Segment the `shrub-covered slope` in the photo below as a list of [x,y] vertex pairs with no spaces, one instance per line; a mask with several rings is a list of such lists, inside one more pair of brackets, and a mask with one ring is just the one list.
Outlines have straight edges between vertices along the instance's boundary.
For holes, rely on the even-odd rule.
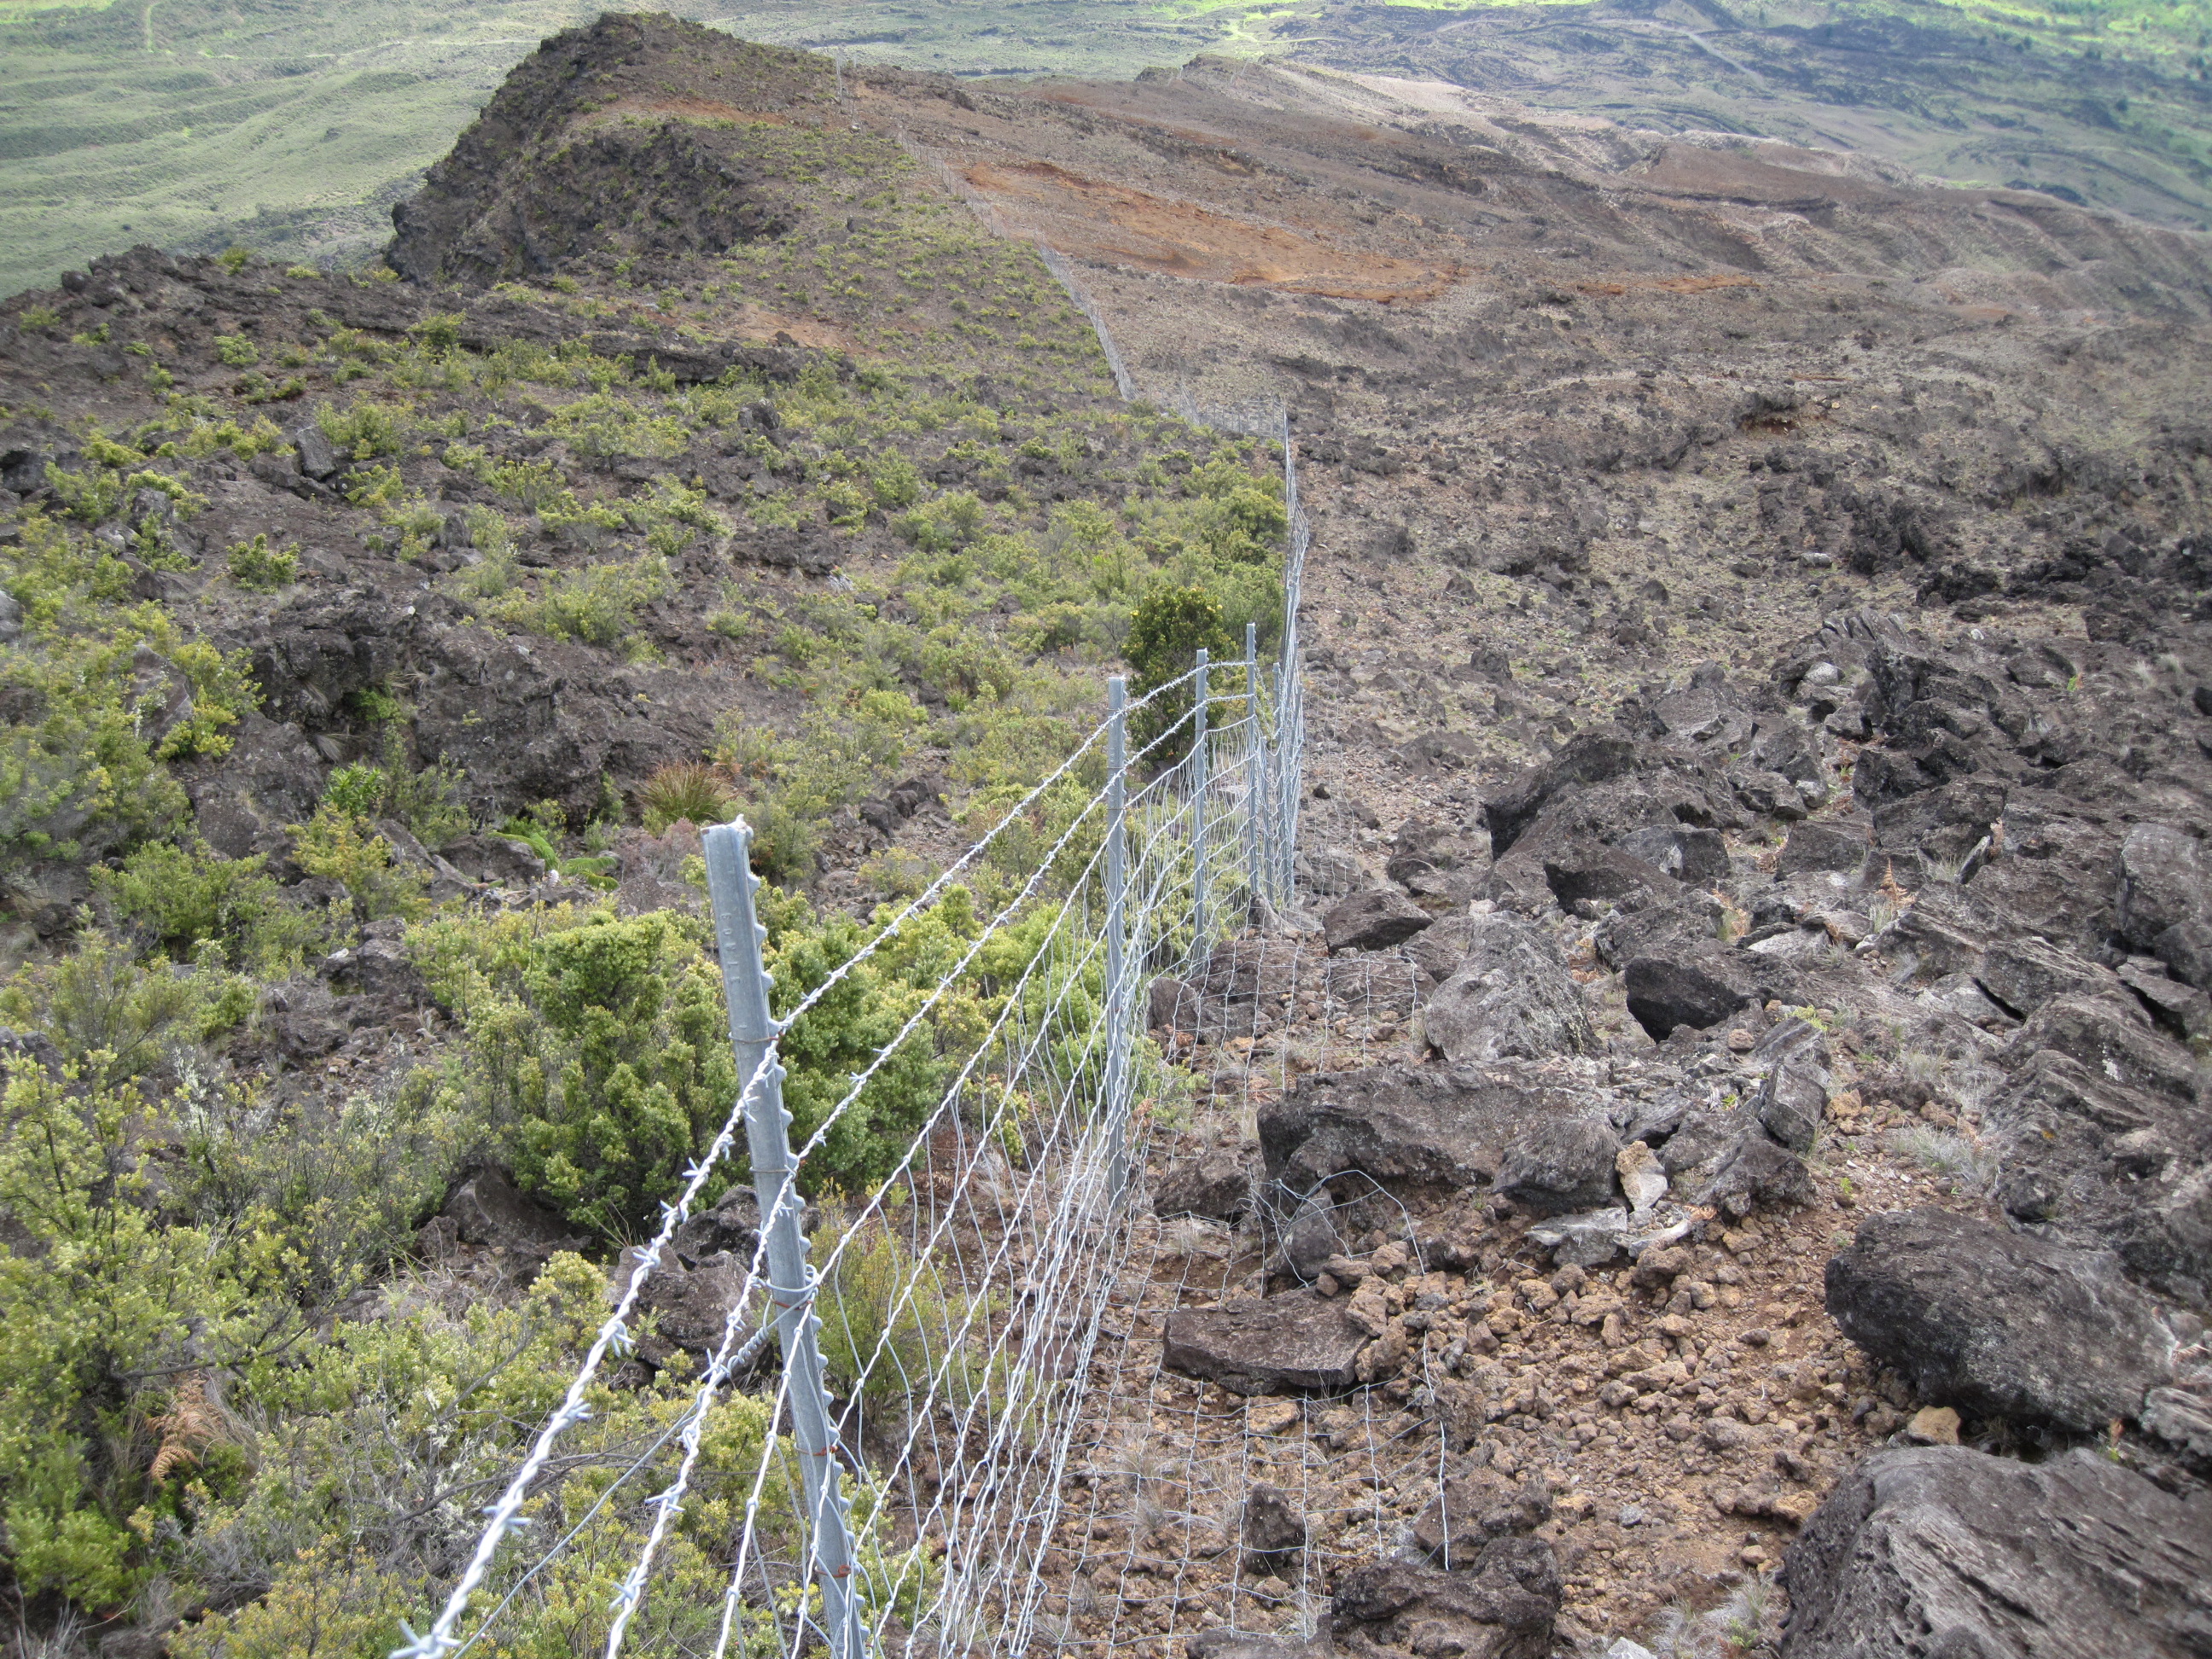
[[[0,345],[0,890],[4,890],[0,1290],[13,1355],[0,1385],[0,1518],[11,1602],[64,1645],[93,1623],[148,1653],[378,1652],[453,1570],[477,1512],[596,1322],[608,1271],[726,1111],[734,1081],[687,822],[750,812],[775,878],[770,953],[786,996],[816,983],[865,937],[865,918],[1053,767],[1091,723],[1127,638],[1278,623],[1284,503],[1275,456],[1118,403],[1092,336],[1030,247],[987,235],[893,144],[828,118],[829,65],[664,19],[617,19],[549,41],[405,213],[392,260],[421,282],[131,251],[6,303]],[[790,1097],[803,1133],[897,1029],[942,944],[976,928],[963,889],[905,952],[856,974],[792,1038]],[[670,1419],[697,1332],[670,1308],[609,1389],[544,1522],[565,1528]],[[880,1178],[942,1086],[938,1030],[927,1025],[883,1069],[821,1154],[823,1179],[855,1191]],[[584,1551],[523,1594],[517,1652],[587,1645],[640,1516],[615,1506]],[[704,1576],[740,1493],[706,1493],[676,1571]],[[734,1398],[714,1419],[732,1469],[769,1430],[759,1401]],[[973,1018],[1022,963],[980,960],[949,1018]],[[713,169],[743,184],[728,214],[698,187]]]

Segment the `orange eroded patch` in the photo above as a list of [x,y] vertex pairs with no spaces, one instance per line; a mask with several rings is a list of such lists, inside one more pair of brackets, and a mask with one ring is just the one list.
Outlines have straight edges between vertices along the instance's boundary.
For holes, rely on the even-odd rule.
[[1063,252],[1190,279],[1376,301],[1431,300],[1464,275],[1463,267],[1365,252],[1335,246],[1320,237],[1276,224],[1259,223],[1074,173],[1047,161],[1012,164],[978,163],[963,175],[972,187],[1002,207],[1012,208],[1021,220]]

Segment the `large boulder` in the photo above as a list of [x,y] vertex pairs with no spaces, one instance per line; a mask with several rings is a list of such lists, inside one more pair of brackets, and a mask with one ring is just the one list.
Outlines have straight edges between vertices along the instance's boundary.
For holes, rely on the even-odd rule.
[[1483,799],[1483,823],[1490,836],[1493,856],[1502,858],[1549,803],[1566,791],[1626,776],[1649,759],[1646,745],[1615,728],[1579,733],[1549,760],[1526,769],[1504,788]]
[[1531,924],[1506,913],[1475,918],[1468,949],[1455,972],[1436,993],[1419,1017],[1426,1041],[1454,1063],[1488,1064],[1508,1059],[1540,1060],[1558,1054],[1586,1053],[1597,1042],[1581,993],[1554,943]]
[[1257,1120],[1266,1181],[1302,1193],[1340,1174],[1356,1170],[1393,1190],[1463,1189],[1495,1182],[1507,1151],[1548,1123],[1582,1115],[1574,1096],[1502,1068],[1496,1073],[1431,1066],[1376,1066],[1358,1071],[1299,1076],[1284,1099],[1263,1107]]
[[1652,862],[1620,846],[1608,847],[1579,839],[1546,854],[1541,861],[1547,884],[1559,908],[1573,913],[1578,905],[1589,904],[1640,909],[1670,902],[1680,895],[1681,883]]
[[1331,908],[1322,919],[1323,935],[1331,951],[1382,950],[1401,944],[1431,925],[1435,919],[1401,893],[1391,889],[1377,889],[1353,895]]
[[2069,951],[2032,936],[1996,943],[1985,952],[1974,976],[1984,993],[2016,1017],[2027,1018],[2058,997],[2070,995],[2121,995],[2123,988],[2116,974]]
[[1164,1326],[1163,1363],[1170,1369],[1247,1394],[1345,1389],[1357,1382],[1356,1361],[1370,1337],[1351,1316],[1346,1303],[1300,1291],[1267,1299],[1248,1298],[1218,1309],[1183,1308],[1169,1314]]
[[1840,1329],[1878,1364],[1895,1369],[1926,1402],[1956,1406],[1974,1413],[2051,1423],[2085,1432],[2140,1415],[2146,1392],[2168,1380],[2175,1346],[2143,1293],[2122,1277],[2115,1257],[2005,1231],[1948,1211],[1926,1208],[1869,1217],[1849,1249],[1830,1261],[1826,1273],[1826,1307]]
[[1610,1121],[1601,1116],[1550,1117],[1528,1125],[1510,1145],[1500,1162],[1496,1182],[1497,1194],[1536,1213],[1549,1215],[1595,1209],[1613,1202],[1620,1142]]
[[2008,1054],[2023,1062],[2040,1052],[2055,1051],[2128,1086],[2188,1102],[2196,1097],[2197,1067],[2189,1049],[2154,1030],[2148,1015],[2133,996],[2121,988],[2109,995],[2063,995],[2047,1002],[2033,1015],[2013,1039]]
[[1978,845],[1990,839],[2004,811],[2007,796],[2005,786],[1992,779],[1980,777],[1961,780],[1875,808],[1873,816],[1875,842],[1883,848],[1918,850],[1931,864],[1956,869]]
[[2118,930],[2128,944],[2154,951],[2158,940],[2169,928],[2205,920],[2212,902],[2207,882],[2212,882],[2212,865],[2205,859],[2201,841],[2166,823],[2145,823],[2132,827],[2120,846],[2117,902]]
[[1462,1656],[1465,1659],[1540,1659],[1551,1651],[1553,1631],[1563,1595],[1563,1586],[1552,1545],[1528,1536],[1492,1540],[1466,1569],[1450,1571],[1394,1560],[1372,1560],[1352,1569],[1338,1584],[1332,1605],[1336,1651],[1350,1659],[1395,1655]]
[[1612,843],[1615,848],[1650,865],[1675,881],[1693,885],[1724,881],[1731,872],[1726,843],[1717,830],[1675,823],[1650,826],[1629,832]]
[[2086,1234],[2117,1250],[2130,1269],[2156,1282],[2212,1277],[2212,1122],[2189,1101],[2136,1088],[2055,1050],[2041,1050],[2016,1072],[2014,1085],[1989,1105],[1985,1126],[2004,1169],[1996,1194],[2008,1212],[2026,1223],[2062,1224],[2070,1234]]
[[1215,1147],[1204,1149],[1170,1166],[1155,1188],[1153,1207],[1158,1216],[1193,1215],[1224,1221],[1233,1220],[1249,1207],[1251,1196],[1251,1174],[1245,1158],[1229,1147]]
[[1707,1030],[1743,1008],[1759,1003],[1767,987],[1759,971],[1759,960],[1713,939],[1665,955],[1643,955],[1630,959],[1623,969],[1627,1011],[1655,1041],[1663,1041],[1680,1025]]
[[2212,1502],[2179,1497],[2085,1449],[2032,1465],[1951,1446],[1881,1449],[1859,1461],[1806,1524],[1784,1559],[1790,1611],[1781,1649],[1785,1659],[2202,1659],[2212,1626]]

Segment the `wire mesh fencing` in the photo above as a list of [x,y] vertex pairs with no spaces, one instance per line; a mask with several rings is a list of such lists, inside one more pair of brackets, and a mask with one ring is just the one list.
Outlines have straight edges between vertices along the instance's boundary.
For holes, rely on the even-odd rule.
[[[618,1651],[870,1654],[1024,1651],[1055,1590],[1044,1569],[1068,1489],[1070,1448],[1129,1250],[1132,1171],[1142,1172],[1153,1114],[1188,1102],[1192,1079],[1152,1037],[1145,988],[1162,974],[1197,971],[1277,884],[1273,857],[1283,712],[1258,664],[1200,665],[1163,687],[1113,715],[951,870],[804,990],[774,991],[742,824],[708,832],[708,867],[742,1092],[653,1237],[628,1255],[618,1297],[563,1399],[501,1496],[438,1620],[400,1651],[426,1656],[499,1646],[499,1620],[520,1597],[543,1596],[563,1554],[604,1547],[602,1517],[627,1514],[623,1560],[589,1644]],[[680,1411],[610,1480],[604,1448],[587,1481],[568,1474],[565,1449],[590,1438],[594,1405],[635,1354],[665,1279],[716,1273],[727,1295],[720,1329]],[[863,1012],[876,1041],[793,1145],[785,1060]],[[1000,901],[987,917],[958,878],[994,860]],[[856,1143],[895,1151],[861,1188],[842,1186]],[[700,1622],[700,1563],[712,1562],[724,1585],[715,1618]],[[1188,716],[1143,724],[1149,710],[1179,698]]]

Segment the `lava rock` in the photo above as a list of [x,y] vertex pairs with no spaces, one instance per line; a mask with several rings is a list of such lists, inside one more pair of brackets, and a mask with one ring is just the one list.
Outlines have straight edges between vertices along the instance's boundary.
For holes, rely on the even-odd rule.
[[1251,1488],[1240,1509],[1239,1539],[1245,1554],[1246,1570],[1258,1577],[1271,1573],[1287,1577],[1295,1571],[1308,1541],[1309,1527],[1306,1516],[1297,1509],[1287,1494],[1272,1486],[1262,1484]]
[[2119,993],[2120,982],[2112,971],[2062,948],[2032,936],[1995,943],[1986,953],[1974,977],[1986,994],[2018,1018],[2026,1018],[2059,996]]
[[1810,1151],[1824,1119],[1829,1096],[1828,1078],[1814,1054],[1802,1051],[1788,1054],[1764,1079],[1754,1098],[1759,1123],[1776,1142],[1798,1154]]
[[1146,1023],[1148,1031],[1197,1030],[1200,1023],[1201,996],[1197,988],[1182,980],[1163,975],[1153,979],[1147,991]]
[[1548,1653],[1564,1589],[1551,1545],[1534,1538],[1511,1537],[1492,1540],[1466,1569],[1450,1571],[1387,1559],[1365,1562],[1340,1580],[1331,1607],[1340,1650],[1346,1634],[1364,1638],[1390,1651],[1480,1656],[1481,1659],[1539,1659]]
[[520,1191],[505,1169],[486,1165],[467,1174],[450,1194],[440,1214],[453,1224],[459,1242],[541,1257],[574,1245],[578,1242],[558,1217]]
[[1154,1193],[1153,1209],[1158,1216],[1192,1215],[1232,1222],[1250,1206],[1252,1178],[1245,1159],[1228,1148],[1210,1148],[1171,1166],[1161,1178]]
[[1783,1576],[1791,1605],[1781,1650],[1788,1659],[2007,1659],[2011,1656],[2132,1656],[2141,1659],[2198,1659],[2212,1622],[2212,1503],[2187,1500],[2084,1449],[2034,1465],[1943,1446],[1879,1450],[1859,1461],[1808,1522],[1787,1552]]
[[2146,1393],[2169,1376],[2174,1345],[2144,1294],[2123,1278],[2114,1256],[2003,1231],[1940,1209],[1926,1208],[1869,1217],[1849,1249],[1831,1260],[1826,1273],[1826,1306],[1839,1328],[1878,1364],[1893,1368],[1929,1402],[1953,1404],[1975,1414],[2045,1421],[2086,1432],[2140,1414]]
[[1498,1194],[1540,1215],[1593,1210],[1614,1201],[1619,1140],[1608,1120],[1595,1116],[1567,1116],[1533,1124],[1510,1144],[1499,1164],[1496,1184]]
[[1382,950],[1399,945],[1430,926],[1435,919],[1402,894],[1391,889],[1376,889],[1352,896],[1331,908],[1323,918],[1323,934],[1330,951]]
[[1703,884],[1725,880],[1731,872],[1725,842],[1718,831],[1683,825],[1656,825],[1632,831],[1613,842],[1613,848],[1645,862],[1680,884]]
[[2148,951],[2170,927],[2207,920],[2209,884],[2212,884],[2212,868],[2208,868],[2200,842],[2173,826],[2146,822],[2130,829],[2120,847],[2117,905],[2118,930],[2127,943]]
[[1759,1210],[1805,1205],[1814,1196],[1809,1174],[1800,1158],[1760,1134],[1747,1133],[1739,1138],[1718,1164],[1702,1200],[1715,1206],[1730,1219],[1739,1221]]
[[1450,1569],[1466,1567],[1477,1559],[1484,1546],[1493,1538],[1527,1534],[1550,1521],[1553,1510],[1550,1491],[1540,1476],[1532,1474],[1518,1485],[1486,1468],[1474,1468],[1448,1474],[1438,1496],[1413,1523],[1413,1540],[1431,1565]]
[[1251,1298],[1215,1309],[1179,1309],[1167,1316],[1164,1334],[1163,1364],[1170,1369],[1249,1395],[1349,1389],[1357,1380],[1356,1362],[1370,1336],[1350,1317],[1344,1303],[1300,1291],[1267,1299]]
[[549,866],[524,842],[496,834],[477,834],[464,837],[439,848],[439,855],[465,875],[501,887],[527,888],[545,879]]
[[2010,1059],[2026,1060],[2044,1050],[2058,1052],[2118,1082],[2185,1102],[2196,1098],[2196,1064],[2187,1049],[2155,1032],[2140,1005],[2124,991],[2111,996],[2061,996],[2042,1006],[2014,1037],[2007,1054]]
[[717,1255],[730,1255],[750,1263],[759,1246],[759,1206],[757,1194],[750,1187],[733,1187],[712,1208],[688,1218],[671,1237],[676,1259],[686,1266],[695,1266]]
[[1778,873],[1784,877],[1805,873],[1856,871],[1863,865],[1871,843],[1866,829],[1860,823],[1807,821],[1793,824],[1777,860]]
[[1533,1080],[1524,1084],[1510,1066],[1484,1073],[1430,1066],[1377,1066],[1354,1072],[1301,1075],[1282,1100],[1263,1106],[1257,1119],[1265,1181],[1304,1192],[1339,1174],[1355,1170],[1388,1188],[1472,1188],[1497,1180],[1506,1152],[1546,1123],[1576,1115],[1576,1102],[1569,1093]]
[[1663,1041],[1680,1025],[1704,1030],[1719,1024],[1738,1011],[1759,1000],[1759,988],[1735,954],[1715,940],[1709,945],[1674,957],[1641,956],[1627,961],[1624,971],[1627,1011],[1655,1041]]
[[1491,837],[1493,857],[1502,857],[1553,799],[1568,789],[1621,777],[1636,770],[1645,758],[1644,745],[1618,729],[1603,729],[1579,733],[1549,760],[1524,770],[1509,787],[1483,801],[1482,818]]
[[1607,847],[1579,840],[1543,857],[1542,866],[1547,884],[1561,908],[1573,913],[1578,904],[1590,902],[1638,910],[1679,897],[1680,883],[1655,864],[1620,846]]
[[1580,990],[1552,940],[1528,922],[1508,914],[1474,918],[1468,951],[1455,971],[1420,1012],[1421,1029],[1427,1042],[1455,1063],[1491,1063],[1507,1059],[1539,1060],[1559,1054],[1586,1053],[1596,1048],[1596,1038]]

